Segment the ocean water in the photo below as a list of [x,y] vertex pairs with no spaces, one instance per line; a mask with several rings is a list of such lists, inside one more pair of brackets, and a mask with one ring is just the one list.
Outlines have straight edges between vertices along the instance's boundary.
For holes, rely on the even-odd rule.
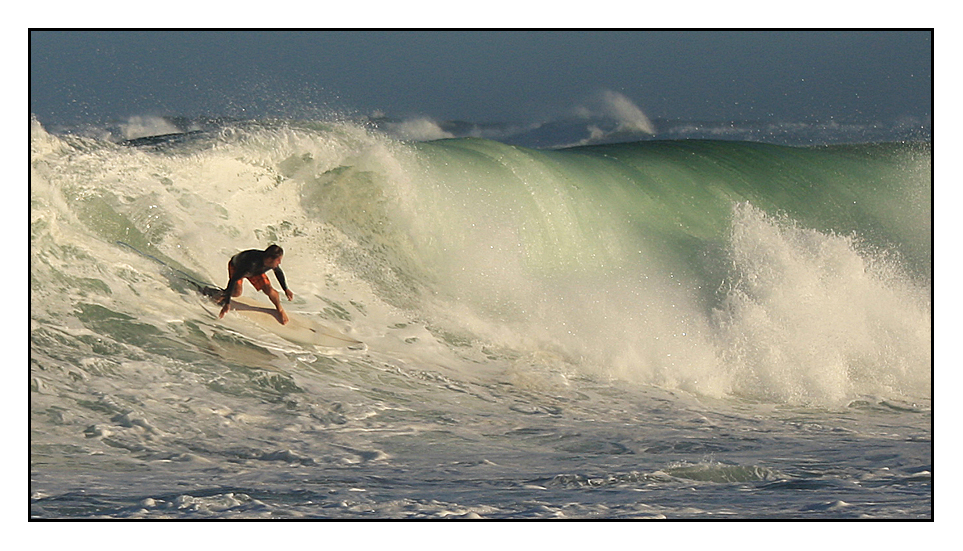
[[[927,141],[900,140],[844,145],[837,139],[812,140],[813,127],[732,136],[752,141],[652,139],[611,144],[627,130],[593,128],[588,139],[526,134],[529,145],[581,145],[558,149],[526,149],[522,138],[460,137],[420,142],[401,138],[450,136],[454,127],[418,123],[392,129],[385,121],[218,121],[193,126],[152,120],[79,133],[48,130],[36,119],[31,126],[30,259],[30,518],[40,519],[932,519],[932,195],[930,146]],[[188,280],[225,285],[227,259],[239,250],[283,245],[285,273],[295,296],[285,309],[363,340],[362,348],[322,348],[295,344],[232,313],[223,321]]]

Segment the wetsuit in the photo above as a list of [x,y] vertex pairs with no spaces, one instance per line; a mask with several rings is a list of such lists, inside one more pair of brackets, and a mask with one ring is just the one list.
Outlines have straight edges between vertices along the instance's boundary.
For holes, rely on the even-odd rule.
[[[241,252],[231,258],[228,265],[229,275],[229,282],[224,294],[224,305],[229,304],[236,288],[243,283],[243,279],[247,278],[257,290],[261,290],[270,285],[266,272],[272,269],[265,266],[264,261],[267,255],[263,250],[252,249]],[[275,275],[283,290],[288,290],[283,272],[279,266],[274,269]]]

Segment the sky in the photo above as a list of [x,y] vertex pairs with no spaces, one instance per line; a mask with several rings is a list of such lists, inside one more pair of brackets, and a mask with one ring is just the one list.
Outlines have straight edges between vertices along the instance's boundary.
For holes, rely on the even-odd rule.
[[928,122],[931,118],[932,36],[928,31],[255,31],[30,31],[30,110],[45,124],[122,120],[134,116],[269,116],[382,115],[482,122],[537,122],[600,109],[607,94],[624,97],[653,119],[886,121],[910,117]]

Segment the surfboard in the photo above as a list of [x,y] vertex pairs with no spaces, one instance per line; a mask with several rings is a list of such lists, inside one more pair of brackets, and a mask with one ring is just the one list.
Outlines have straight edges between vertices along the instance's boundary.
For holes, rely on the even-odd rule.
[[223,320],[233,315],[240,316],[254,323],[260,328],[268,331],[286,340],[299,344],[315,345],[326,347],[361,347],[363,343],[346,335],[335,329],[323,325],[302,315],[288,311],[289,322],[282,325],[277,311],[273,305],[245,297],[231,298],[231,309]]

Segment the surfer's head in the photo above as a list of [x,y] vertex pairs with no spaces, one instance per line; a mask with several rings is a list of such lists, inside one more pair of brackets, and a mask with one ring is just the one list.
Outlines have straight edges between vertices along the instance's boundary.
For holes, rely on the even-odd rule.
[[283,256],[283,249],[279,246],[275,244],[271,244],[265,251],[265,266],[272,268],[276,268],[280,263]]

